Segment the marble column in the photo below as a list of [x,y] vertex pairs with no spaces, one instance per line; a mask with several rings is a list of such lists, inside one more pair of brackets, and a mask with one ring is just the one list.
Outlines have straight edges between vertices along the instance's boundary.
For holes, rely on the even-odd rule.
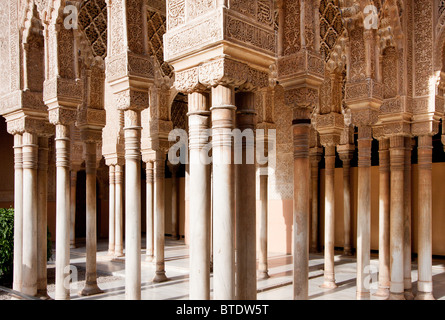
[[404,300],[404,213],[404,167],[405,157],[404,142],[405,138],[402,136],[392,136],[390,139],[391,187],[390,224],[390,252],[391,260],[390,271],[391,275],[390,288],[390,299],[397,300]]
[[23,243],[23,174],[22,141],[22,134],[14,134],[14,247],[13,270],[13,289],[20,292],[22,289],[22,265]]
[[335,147],[330,145],[325,147],[325,161],[326,165],[325,176],[325,225],[324,266],[324,282],[321,288],[329,289],[333,289],[337,287],[335,280],[335,265],[334,261],[335,257],[334,249],[335,233],[335,162],[336,158]]
[[213,199],[212,203],[213,209],[213,281],[214,293],[213,298],[216,300],[233,300],[235,297],[235,263],[234,240],[235,232],[234,228],[235,210],[235,198],[234,189],[235,185],[234,174],[234,169],[232,161],[232,130],[234,126],[234,113],[236,109],[235,102],[235,92],[233,87],[218,85],[212,89],[212,119],[213,137],[212,141],[213,153]]
[[236,124],[242,135],[247,136],[239,140],[235,139],[236,143],[234,149],[240,157],[234,158],[241,161],[235,163],[236,220],[236,300],[256,300],[257,296],[257,282],[255,270],[256,270],[256,178],[255,155],[255,97],[254,93],[248,92],[242,92],[237,94],[236,105],[238,109],[236,117]]
[[189,94],[189,137],[190,161],[189,168],[190,178],[189,187],[190,209],[190,300],[210,300],[210,252],[211,248],[210,227],[210,222],[211,206],[209,195],[211,191],[210,174],[210,164],[206,162],[208,150],[204,148],[208,143],[208,138],[205,132],[209,127],[208,95],[206,93],[197,92]]
[[78,170],[74,169],[70,171],[70,248],[76,248],[75,237],[75,228],[76,208],[76,194],[77,178]]
[[372,141],[372,130],[370,126],[361,126],[358,130],[358,158],[358,193],[357,234],[357,299],[370,299],[370,294],[369,287],[367,287],[366,280],[369,275],[364,271],[370,267],[371,235],[371,180],[371,163]]
[[386,138],[379,141],[379,287],[376,296],[385,297],[389,297],[390,279],[390,160],[389,139]]
[[55,140],[56,146],[56,261],[55,296],[56,300],[65,300],[70,298],[70,291],[69,286],[65,286],[65,279],[69,277],[70,253],[69,237],[70,233],[70,125],[56,124],[56,136]]
[[48,152],[49,150],[47,137],[39,137],[38,164],[38,169],[37,173],[38,177],[38,212],[37,221],[38,225],[37,236],[37,246],[38,250],[37,255],[37,295],[42,298],[46,299],[49,298],[47,291],[47,201],[48,193],[47,195],[48,177]]
[[342,161],[343,165],[343,203],[344,211],[343,209],[344,235],[344,256],[352,256],[352,228],[351,205],[351,186],[350,182],[351,168],[350,162],[352,159],[354,151],[351,149],[344,151],[343,146],[339,146],[339,156]]
[[125,138],[125,230],[125,281],[125,295],[127,300],[141,300],[141,128],[141,121],[140,110],[125,110],[125,126],[124,130]]
[[114,255],[115,251],[115,214],[116,216],[115,209],[115,166],[113,165],[109,165],[109,243],[108,254],[110,255]]
[[25,132],[23,135],[23,143],[22,147],[23,157],[23,250],[22,261],[23,265],[22,276],[22,293],[32,296],[37,296],[37,221],[38,209],[37,208],[38,198],[37,167],[38,165],[38,138],[37,134]]
[[153,204],[154,201],[153,196],[154,188],[153,163],[154,162],[150,161],[146,162],[146,262],[152,262],[154,257],[154,243],[153,222],[154,217]]
[[171,237],[176,240],[179,239],[179,227],[178,204],[177,177],[177,173],[178,167],[173,165],[169,166],[171,173]]
[[259,251],[258,274],[258,279],[267,279],[270,277],[268,273],[268,181],[267,166],[264,167],[260,168],[259,182],[260,194],[260,212],[259,219],[260,223],[259,234]]
[[318,233],[319,225],[319,163],[321,160],[321,156],[320,148],[312,148],[310,151],[311,182],[311,230],[310,253],[319,253],[319,231]]
[[418,206],[418,292],[416,298],[418,300],[434,300],[433,291],[432,266],[432,156],[433,152],[432,137],[428,135],[418,137],[418,197],[419,201]]
[[412,167],[411,163],[412,143],[412,137],[405,137],[405,151],[404,158],[405,156],[404,177],[404,292],[406,300],[413,300],[414,298],[412,291],[412,279],[411,272],[412,268],[411,263],[412,256],[411,235],[411,216],[412,202],[411,185],[412,181],[411,172]]
[[155,180],[154,195],[154,251],[155,251],[154,258],[156,271],[153,280],[154,283],[159,283],[167,281],[165,269],[165,258],[164,260],[165,252],[165,161],[166,157],[163,151],[156,151],[156,159],[154,163],[154,176]]
[[85,153],[86,183],[86,273],[85,286],[79,295],[88,296],[103,293],[99,288],[97,284],[97,260],[96,256],[97,252],[97,233],[96,229],[97,225],[96,188],[97,165],[96,158],[96,142],[88,141],[84,143]]
[[309,271],[309,234],[310,194],[310,185],[309,140],[311,124],[310,120],[300,119],[295,119],[293,123],[294,159],[294,193],[293,216],[293,300],[308,300]]
[[115,167],[115,248],[114,253],[115,257],[120,257],[124,256],[123,250],[124,248],[123,239],[124,241],[123,233],[124,235],[123,224],[123,201],[124,189],[123,185],[124,181],[124,172],[122,164],[118,163]]

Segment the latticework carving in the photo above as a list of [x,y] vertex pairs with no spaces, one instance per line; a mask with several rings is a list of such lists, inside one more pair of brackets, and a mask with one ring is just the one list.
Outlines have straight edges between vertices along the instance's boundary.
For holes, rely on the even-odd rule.
[[163,36],[166,31],[166,18],[158,12],[147,10],[147,23],[149,46],[148,44],[149,50],[148,54],[154,57],[159,65],[164,76],[172,77],[173,69],[167,62],[164,61],[164,55]]
[[321,40],[320,47],[321,53],[325,60],[328,61],[330,57],[332,51],[338,39],[342,34],[344,30],[340,9],[335,4],[336,1],[332,0],[322,0],[320,3],[320,36]]
[[92,52],[94,56],[105,58],[107,53],[107,8],[105,0],[87,0],[82,3],[79,15],[79,28],[84,31],[85,36],[91,47]]

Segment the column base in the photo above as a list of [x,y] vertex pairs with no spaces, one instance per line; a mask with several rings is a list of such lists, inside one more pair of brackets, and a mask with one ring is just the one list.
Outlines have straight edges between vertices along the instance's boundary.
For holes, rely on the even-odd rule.
[[404,295],[406,300],[414,300],[414,296],[411,289],[407,290],[405,290]]
[[124,251],[119,250],[115,250],[114,255],[115,258],[120,258],[125,256],[123,252]]
[[48,295],[47,290],[38,290],[36,297],[42,300],[51,300],[51,297]]
[[259,271],[258,274],[257,279],[262,280],[269,279],[270,277],[268,273],[268,271]]
[[398,301],[406,300],[405,297],[404,293],[394,293],[390,292],[389,296],[389,300],[400,300]]
[[359,300],[369,300],[371,299],[371,295],[370,292],[358,292],[357,290],[356,295],[356,299]]
[[110,256],[114,256],[115,254],[115,252],[111,250],[109,250],[107,255]]
[[86,284],[84,288],[79,293],[80,296],[90,296],[100,294],[105,292],[99,288],[97,284],[98,283],[92,283],[90,284]]
[[146,262],[153,262],[154,258],[154,256],[152,255],[147,255],[145,259]]
[[374,296],[379,298],[388,299],[390,294],[389,287],[379,287],[379,288],[375,294],[374,295]]
[[353,256],[352,249],[350,248],[345,248],[343,254],[345,256]]
[[169,280],[166,276],[165,273],[165,271],[161,272],[158,273],[157,271],[152,281],[154,283],[161,283],[165,282]]
[[78,247],[77,246],[75,243],[70,243],[70,249],[74,249]]
[[325,280],[323,284],[320,287],[324,289],[334,289],[338,288],[338,285],[334,282],[336,281],[330,280]]
[[415,300],[428,300],[433,301],[431,300],[436,300],[433,294],[434,293],[428,292],[418,292],[415,298]]

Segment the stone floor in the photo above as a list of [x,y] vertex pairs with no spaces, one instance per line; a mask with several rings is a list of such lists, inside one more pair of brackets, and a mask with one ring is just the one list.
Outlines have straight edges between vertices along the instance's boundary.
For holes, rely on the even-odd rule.
[[[170,281],[155,285],[151,280],[154,275],[154,264],[145,261],[145,249],[143,249],[142,264],[142,300],[188,300],[188,266],[189,262],[187,246],[181,241],[166,240],[165,258],[166,264],[166,273]],[[84,286],[85,262],[85,244],[79,243],[79,248],[71,249],[71,265],[75,271],[72,275],[74,279],[71,285],[71,299],[118,300],[125,299],[125,262],[123,258],[115,259],[106,254],[108,245],[106,241],[99,241],[98,246],[97,264],[98,272],[98,285],[105,293],[90,297],[79,297],[77,293]],[[356,259],[338,254],[335,258],[335,269],[338,288],[331,290],[319,288],[323,281],[323,267],[324,261],[322,255],[310,255],[309,299],[316,300],[355,300],[356,282]],[[269,280],[258,280],[258,300],[292,300],[292,258],[288,255],[269,253]],[[445,259],[441,260],[434,260],[433,273],[435,299],[445,300]],[[50,297],[54,298],[54,284],[53,277],[55,265],[53,261],[48,264],[48,289]],[[417,272],[415,263],[413,263],[412,277],[413,281],[413,291],[416,291]],[[377,277],[370,277],[371,293],[376,293]],[[372,256],[371,269],[377,271],[378,263],[377,256]],[[378,299],[373,295],[371,299]],[[77,282],[75,277],[77,271]]]

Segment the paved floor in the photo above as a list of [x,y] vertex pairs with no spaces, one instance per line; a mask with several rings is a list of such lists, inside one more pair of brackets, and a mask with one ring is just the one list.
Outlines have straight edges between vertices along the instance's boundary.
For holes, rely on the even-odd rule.
[[[151,283],[155,270],[153,264],[145,261],[145,251],[143,247],[142,264],[142,300],[189,300],[188,291],[188,268],[189,263],[187,246],[181,241],[166,240],[165,258],[166,266],[166,273],[170,281],[159,284]],[[335,255],[335,269],[338,288],[331,290],[319,288],[323,281],[323,269],[324,261],[322,255],[310,255],[309,298],[315,300],[354,300],[356,288],[356,262],[354,258]],[[79,297],[77,293],[83,286],[84,281],[72,282],[71,287],[71,299],[121,300],[125,299],[125,262],[124,258],[116,259],[109,256],[107,252],[108,244],[104,241],[99,241],[98,246],[97,262],[99,286],[105,293],[91,297]],[[270,278],[266,280],[259,280],[257,285],[258,289],[258,300],[292,300],[292,260],[291,256],[280,254],[269,253],[269,270]],[[445,260],[434,260],[433,273],[435,299],[445,300]],[[85,267],[85,246],[80,243],[78,248],[71,250],[71,262],[74,278],[76,270],[80,280]],[[417,282],[417,274],[416,265],[413,264],[412,278],[413,282],[413,292],[416,292]],[[371,293],[376,293],[377,277],[370,277]],[[372,256],[371,270],[378,270],[378,263],[377,256]],[[49,296],[54,297],[54,285],[49,285]],[[48,266],[49,270],[54,269],[54,262],[50,262]],[[373,295],[371,299],[378,299]]]

